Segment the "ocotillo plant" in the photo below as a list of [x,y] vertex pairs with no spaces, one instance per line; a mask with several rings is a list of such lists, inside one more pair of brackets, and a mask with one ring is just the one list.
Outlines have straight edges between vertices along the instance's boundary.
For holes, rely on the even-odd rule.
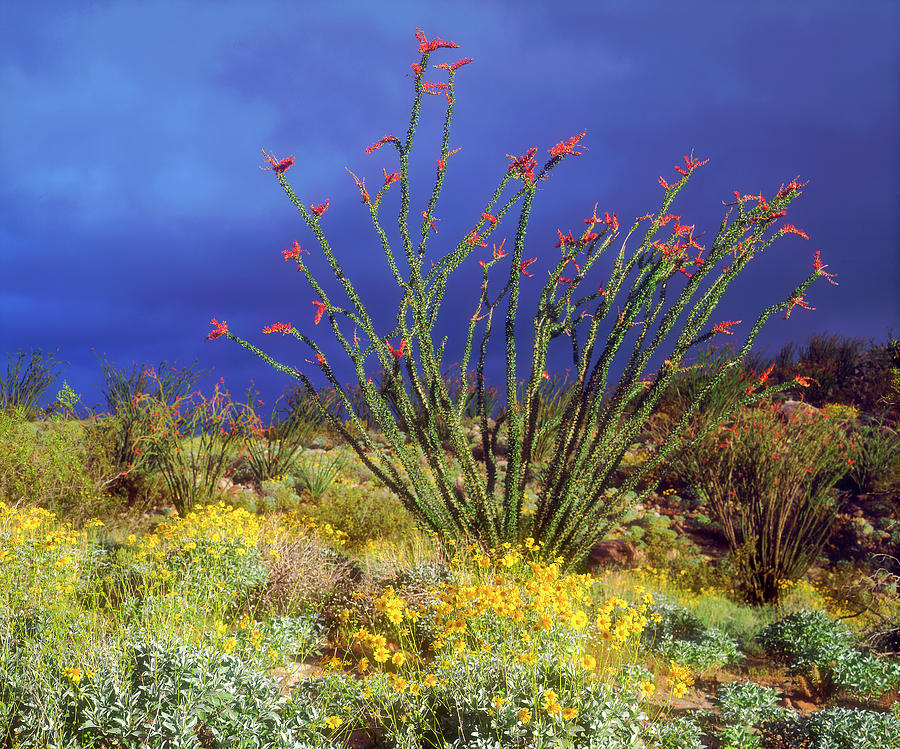
[[[562,556],[566,565],[578,563],[624,511],[628,491],[680,444],[677,435],[716,383],[712,380],[644,467],[607,497],[614,471],[688,352],[718,332],[730,334],[733,321],[706,324],[722,295],[748,262],[785,233],[805,234],[788,223],[764,236],[804,186],[794,179],[771,198],[736,194],[737,217],[729,224],[729,210],[705,259],[690,227],[668,210],[701,161],[688,155],[675,183],[658,178],[665,193],[659,213],[637,218],[619,251],[608,279],[577,296],[594,265],[618,235],[617,214],[585,218],[588,227],[579,238],[559,232],[559,259],[542,291],[534,319],[534,342],[521,400],[517,394],[516,323],[522,277],[531,278],[533,258],[524,258],[525,235],[537,187],[562,160],[574,154],[585,131],[549,149],[550,158],[537,174],[536,146],[519,158],[511,157],[507,170],[472,231],[424,273],[426,246],[449,156],[449,129],[453,111],[455,74],[473,59],[432,66],[448,70],[447,84],[422,80],[432,51],[460,46],[437,38],[431,41],[417,28],[421,61],[412,65],[415,96],[405,142],[388,133],[365,150],[368,154],[390,143],[398,152],[401,169],[388,175],[374,199],[351,171],[383,247],[389,268],[402,293],[393,330],[380,333],[322,231],[322,219],[330,201],[306,207],[284,176],[295,160],[264,154],[279,183],[317,238],[329,266],[349,298],[351,309],[339,307],[303,262],[299,242],[281,254],[295,262],[315,292],[315,325],[326,313],[335,337],[352,363],[368,405],[392,449],[390,453],[372,440],[341,388],[330,362],[316,341],[288,323],[275,323],[262,331],[293,335],[313,350],[312,366],[320,367],[352,417],[346,425],[329,419],[367,465],[428,528],[460,538],[476,539],[485,549],[526,536],[538,540],[546,557]],[[493,299],[488,295],[490,274],[506,255],[502,241],[481,264],[483,282],[468,327],[459,371],[466,381],[477,327],[484,321],[475,369],[478,385],[477,402],[485,459],[483,468],[472,456],[462,424],[466,392],[452,397],[440,372],[446,338],[436,347],[431,335],[450,274],[482,246],[520,198],[521,204],[505,285]],[[448,103],[433,192],[415,245],[409,229],[409,160],[423,95],[444,92]],[[496,309],[507,299],[504,327],[506,348],[507,460],[505,475],[499,472],[485,405],[484,365]],[[538,401],[550,341],[566,333],[571,339],[574,392],[561,416],[538,426]],[[535,514],[523,517],[525,479],[540,432],[555,434],[555,460],[542,472]],[[400,182],[401,204],[398,220],[407,267],[403,274],[378,216],[378,204],[392,183]],[[731,364],[736,365],[745,357],[764,322],[778,311],[807,306],[802,296],[816,277],[825,274],[817,252],[813,272],[784,302],[763,310]],[[214,318],[210,339],[226,335],[277,369],[301,381],[312,398],[316,392],[305,371],[276,361]],[[630,359],[609,398],[604,398],[611,362],[632,327],[639,327]],[[399,413],[394,415],[363,369],[371,354],[377,355]],[[677,337],[670,353],[653,377],[641,379],[651,357],[672,334]],[[722,419],[742,406],[794,383],[758,390],[758,382]],[[458,469],[453,468],[438,436],[438,423],[446,424]],[[624,245],[644,220],[649,222],[639,247],[627,258]],[[504,206],[494,208],[510,179],[522,184]],[[354,324],[352,341],[340,330],[339,317]],[[598,334],[605,318],[613,324],[604,345]],[[426,408],[426,419],[417,418],[410,393]],[[671,223],[672,235],[660,241],[654,236]],[[701,281],[713,275],[710,287],[701,293]],[[723,270],[720,263],[733,252],[731,262]]]

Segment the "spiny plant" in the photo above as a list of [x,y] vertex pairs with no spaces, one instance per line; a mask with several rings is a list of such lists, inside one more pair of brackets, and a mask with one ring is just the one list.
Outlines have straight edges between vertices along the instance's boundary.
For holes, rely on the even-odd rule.
[[6,411],[21,406],[24,410],[26,419],[33,420],[37,415],[37,403],[58,376],[53,370],[63,362],[56,362],[52,354],[48,355],[36,349],[26,353],[20,349],[15,356],[7,352],[8,360],[6,376],[0,378],[0,410]]
[[[724,374],[710,380],[650,459],[610,494],[617,467],[689,351],[741,321],[707,322],[727,288],[752,259],[785,234],[808,235],[786,222],[767,234],[805,185],[795,179],[768,198],[737,193],[708,252],[670,208],[694,171],[708,161],[685,156],[677,183],[658,178],[665,192],[659,212],[635,220],[606,280],[578,293],[594,266],[619,235],[617,214],[597,216],[596,205],[580,238],[559,231],[558,256],[540,295],[534,322],[534,341],[522,394],[517,387],[516,321],[523,279],[535,276],[529,269],[538,259],[524,257],[525,236],[538,186],[565,157],[582,155],[576,148],[586,131],[548,149],[550,158],[537,174],[536,146],[511,162],[472,231],[443,256],[426,262],[426,244],[447,166],[456,72],[472,58],[434,66],[449,71],[446,85],[422,80],[432,51],[460,46],[437,38],[431,41],[417,28],[421,61],[413,65],[415,94],[406,141],[388,133],[367,149],[368,154],[388,144],[397,150],[401,169],[388,175],[374,199],[351,171],[384,249],[389,268],[402,293],[393,330],[379,330],[323,233],[322,220],[330,200],[307,207],[284,176],[295,160],[264,153],[268,166],[319,242],[326,260],[349,300],[349,307],[340,306],[304,263],[299,242],[281,253],[296,264],[316,294],[314,324],[327,315],[333,334],[353,366],[367,405],[391,448],[376,444],[346,397],[331,364],[318,342],[289,323],[269,324],[262,332],[289,334],[308,345],[315,357],[308,362],[324,374],[350,414],[348,424],[339,423],[326,409],[306,372],[279,362],[214,319],[210,340],[224,335],[263,359],[270,366],[302,382],[312,399],[370,469],[431,530],[457,538],[474,539],[486,549],[527,536],[538,540],[546,557],[562,556],[566,566],[577,564],[606,533],[632,500],[631,489],[681,444],[681,430]],[[440,371],[446,338],[436,347],[432,333],[450,274],[482,246],[520,198],[521,204],[505,283],[496,295],[489,295],[491,273],[506,255],[504,239],[481,264],[483,282],[468,325],[460,367],[464,380],[473,355],[477,357],[475,402],[486,451],[483,468],[473,457],[461,417],[471,402],[466,392],[452,396]],[[553,460],[542,473],[535,511],[523,516],[526,482],[540,436],[539,407],[549,343],[565,334],[569,337],[573,366],[572,392],[553,440]],[[409,227],[409,161],[423,95],[445,91],[448,104],[434,187],[415,246]],[[506,472],[500,477],[489,433],[484,372],[490,335],[504,303],[507,434]],[[740,364],[763,325],[774,313],[805,307],[804,294],[817,277],[831,278],[816,252],[813,272],[782,302],[765,308],[723,373]],[[401,204],[398,221],[407,266],[402,270],[378,217],[378,205],[392,183],[400,182]],[[610,366],[632,329],[638,329],[622,375],[606,398]],[[761,389],[765,372],[720,418],[798,381]],[[367,376],[364,364],[372,355],[377,356],[398,412]],[[641,377],[662,343],[674,337],[674,343],[652,377]],[[639,248],[626,256],[625,244],[648,221]],[[522,185],[504,205],[496,205],[511,179]],[[449,431],[451,456],[445,452],[438,427],[443,423]],[[352,340],[341,329],[341,321],[353,323]],[[657,232],[671,224],[671,236],[657,240]],[[603,320],[612,325],[604,342],[600,334]],[[473,352],[476,329],[483,320],[481,340]],[[415,402],[424,407],[424,418],[416,418]],[[655,488],[652,482],[637,501]]]

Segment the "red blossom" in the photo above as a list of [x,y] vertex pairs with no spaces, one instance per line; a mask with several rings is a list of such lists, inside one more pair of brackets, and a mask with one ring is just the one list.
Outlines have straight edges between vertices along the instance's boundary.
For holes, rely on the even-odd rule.
[[294,259],[299,258],[301,252],[307,252],[309,255],[308,251],[302,249],[297,241],[295,240],[291,248],[287,250],[282,251],[285,261],[290,259]]
[[785,234],[789,233],[798,235],[805,239],[809,240],[809,236],[806,233],[794,226],[790,224],[786,224],[779,230]]
[[363,197],[362,203],[370,204],[370,197],[368,193],[365,189],[365,180],[360,181],[353,172],[348,169],[347,171],[353,176],[355,182]]
[[565,246],[566,244],[570,244],[574,245],[576,242],[572,234],[572,231],[570,230],[568,235],[563,235],[561,231],[557,228],[559,240],[554,246],[558,248]]
[[384,175],[385,187],[401,179],[403,173],[399,172],[388,174],[384,168],[383,171]]
[[373,152],[379,148],[386,143],[397,140],[392,134],[389,134],[384,136],[372,145],[366,148],[366,154]]
[[661,176],[658,179],[659,184],[667,190],[672,189],[673,186],[668,184],[666,180]]
[[832,285],[837,285],[837,282],[833,281],[834,274],[829,274],[824,271],[827,266],[822,264],[820,256],[820,251],[816,251],[814,258],[814,269],[820,276],[824,276]]
[[326,199],[324,203],[322,203],[318,206],[314,205],[311,206],[311,210],[314,215],[318,217],[322,215],[328,208],[330,200]]
[[450,91],[452,90],[449,84],[430,82],[426,82],[424,85],[424,90],[426,94],[437,95],[438,91],[443,90],[448,92],[445,95],[448,103],[451,99]]
[[468,245],[473,246],[477,244],[478,246],[487,247],[487,242],[483,241],[480,236],[479,237],[474,229],[473,231],[466,235],[464,239]]
[[211,324],[216,328],[207,337],[208,340],[214,340],[220,336],[228,333],[228,327],[225,321],[220,322],[213,318],[212,317]]
[[449,41],[442,41],[439,37],[435,37],[432,41],[428,41],[424,33],[416,26],[416,38],[420,41],[419,53],[430,52],[440,48],[460,48],[460,45],[454,43]]
[[495,224],[499,221],[496,217],[486,213],[482,213],[481,215],[483,219],[488,220],[491,224]]
[[[436,218],[432,217],[431,222],[431,227],[435,234],[436,232],[437,234],[438,229],[434,226],[434,222],[441,220]],[[426,211],[422,211],[422,213],[423,219],[427,217],[427,215]]]
[[294,157],[292,156],[286,158],[279,161],[274,155],[274,151],[272,155],[267,154],[263,148],[262,152],[266,158],[270,166],[262,168],[265,170],[273,169],[277,176],[281,174],[294,164]]
[[403,357],[406,344],[406,339],[401,339],[401,343],[399,349],[395,349],[387,340],[385,341],[391,353],[397,360]]
[[516,174],[520,176],[524,175],[529,182],[534,182],[534,170],[537,165],[533,158],[537,151],[537,147],[533,147],[523,156],[517,159],[513,156],[506,154],[506,156],[512,160],[508,167],[508,172]]
[[493,258],[496,260],[505,257],[507,253],[503,252],[503,245],[505,242],[505,237],[501,242],[500,246],[498,247],[495,245],[493,252]]
[[[446,159],[438,159],[437,162],[439,170],[444,170],[446,165]],[[457,148],[447,154],[447,158],[462,149],[461,148]]]
[[415,64],[415,63],[410,66],[413,70],[416,78],[420,78],[422,71],[422,69],[420,64]]
[[326,362],[324,356],[321,354],[317,353],[316,355],[316,359],[320,365],[324,367]]
[[290,323],[276,323],[274,324],[263,328],[262,332],[265,334],[268,334],[276,332],[280,332],[284,335],[291,331],[292,327]]
[[605,212],[604,220],[608,227],[612,227],[614,231],[618,230],[618,223],[617,214],[613,213],[611,218],[609,213]]
[[708,163],[709,159],[703,161],[695,160],[693,157],[693,148],[690,155],[691,156],[683,156],[686,166],[686,170],[679,166],[673,167],[677,172],[685,176],[691,173],[694,169],[707,163]]
[[536,262],[536,258],[531,258],[521,263],[520,268],[520,272],[526,276],[531,277],[534,275],[532,273],[528,273],[526,269],[532,264]]
[[764,385],[768,378],[774,369],[775,365],[773,363],[769,368],[764,371],[758,378],[758,382]]
[[815,311],[815,308],[810,307],[804,300],[802,295],[801,295],[791,299],[791,305],[786,311],[784,319],[788,319],[794,307],[798,306],[806,310]]
[[776,200],[787,196],[790,192],[795,191],[799,191],[799,188],[803,187],[807,183],[799,183],[795,180],[792,180],[786,187],[782,186],[776,196]]
[[[562,141],[552,148],[547,151],[552,157],[561,156],[567,154],[582,155],[582,153],[575,150],[576,144],[586,135],[586,128],[580,135],[574,136],[567,141]],[[582,144],[581,148],[586,148]]]
[[716,324],[713,328],[713,332],[721,332],[730,335],[734,335],[733,331],[727,329],[733,325],[738,324],[742,321],[738,320],[739,321],[724,321]]
[[453,71],[457,70],[461,66],[471,63],[473,60],[473,58],[464,58],[452,64],[448,63],[436,64],[431,67],[435,68],[446,69]]
[[317,325],[320,321],[322,317],[325,310],[326,306],[323,302],[317,300],[313,300],[312,304],[318,307],[315,315],[314,324]]

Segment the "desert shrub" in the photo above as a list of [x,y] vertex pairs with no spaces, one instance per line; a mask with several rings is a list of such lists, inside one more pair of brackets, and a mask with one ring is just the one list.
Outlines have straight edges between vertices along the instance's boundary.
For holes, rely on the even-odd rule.
[[151,476],[161,466],[163,442],[147,440],[151,430],[148,405],[151,397],[157,401],[170,404],[185,396],[207,372],[192,372],[192,366],[177,370],[174,365],[164,361],[155,369],[146,364],[134,365],[130,372],[117,369],[115,365],[107,362],[105,356],[99,359],[104,377],[104,386],[99,388],[104,399],[108,414],[92,421],[92,429],[96,431],[96,441],[101,445],[110,464],[116,468],[118,475],[109,490],[124,495],[131,504],[140,494],[145,494],[152,483]]
[[349,561],[334,554],[317,535],[311,534],[299,537],[284,537],[264,546],[262,555],[267,571],[265,584],[255,597],[251,607],[259,615],[271,614],[284,615],[307,611],[317,611],[324,608],[337,589],[357,574]]
[[339,449],[326,452],[311,452],[301,461],[297,461],[293,468],[293,482],[296,488],[307,493],[317,502],[321,501],[350,461],[349,457]]
[[[277,402],[271,414],[268,428],[264,428],[251,403],[252,389],[248,393],[248,402],[245,407],[249,422],[248,427],[243,434],[242,449],[247,457],[247,462],[253,479],[257,484],[286,473],[293,466],[295,457],[302,447],[310,441],[317,428],[317,421],[311,418],[308,410],[290,405],[285,409],[278,410]],[[262,405],[262,401],[258,401],[257,405]]]
[[795,580],[802,576],[819,554],[827,540],[842,503],[832,488],[846,474],[850,458],[850,442],[842,425],[826,418],[798,410],[789,418],[784,417],[773,403],[763,407],[743,410],[729,424],[699,437],[691,448],[681,452],[676,460],[677,471],[711,507],[728,540],[734,565],[748,601],[759,604],[777,601],[780,580]]
[[706,749],[703,728],[691,717],[685,715],[662,722],[654,722],[649,725],[645,738],[649,742],[648,746],[658,749]]
[[[733,403],[742,399],[748,387],[766,369],[767,361],[760,354],[750,354],[740,366],[727,366],[735,356],[734,346],[726,344],[721,346],[711,346],[697,352],[695,362],[687,366],[673,380],[664,392],[655,412],[674,420],[681,417],[692,405],[709,382],[718,375],[722,376],[713,390],[707,394],[703,411],[706,416],[724,414]],[[769,381],[781,382],[780,380],[770,377]]]
[[417,526],[414,518],[396,497],[386,490],[369,485],[358,486],[342,485],[339,491],[331,491],[316,504],[309,503],[301,505],[301,511],[321,526],[327,524],[346,535],[346,545],[352,549],[360,549],[372,540],[387,540],[398,541],[412,533]]
[[648,606],[647,613],[648,623],[642,634],[642,640],[647,647],[664,658],[701,670],[734,662],[740,658],[740,650],[736,641],[719,629],[705,627],[697,616],[688,609],[658,595],[656,600]]
[[41,507],[56,512],[64,512],[77,521],[102,512],[110,507],[110,500],[101,490],[110,468],[92,450],[92,444],[81,423],[61,420],[42,422],[28,422],[25,407],[18,407],[0,412],[0,500],[10,505],[23,504]]
[[14,360],[12,354],[8,353],[8,361],[6,375],[0,377],[0,411],[21,407],[25,420],[30,421],[38,417],[38,402],[58,375],[52,370],[61,364],[55,361],[52,355],[47,355],[38,350],[32,350],[27,354],[19,349]]
[[849,475],[859,492],[864,493],[891,493],[900,488],[900,433],[884,423],[884,417],[874,422],[861,426],[855,434],[853,454],[855,459],[849,470]]
[[791,673],[802,675],[825,698],[837,690],[860,696],[879,696],[895,686],[900,686],[900,666],[862,652],[854,647],[854,639],[843,625],[833,620],[821,611],[810,612],[804,610],[783,618],[766,627],[758,636],[758,640],[777,660],[786,663]]
[[779,719],[786,711],[778,705],[778,693],[773,689],[753,683],[746,682],[720,685],[717,689],[716,701],[721,711],[721,718],[725,725],[718,735],[721,745],[727,749],[749,749],[762,746],[761,738],[756,731],[762,722]]
[[236,657],[211,648],[194,646],[173,640],[156,639],[128,643],[120,660],[103,669],[46,662],[42,672],[31,669],[34,654],[21,647],[13,647],[3,663],[4,705],[9,716],[4,737],[8,745],[31,749],[48,746],[86,747],[107,746],[250,747],[284,745],[303,747],[338,747],[343,745],[331,739],[332,732],[310,704],[295,706],[274,681]]
[[900,721],[888,714],[865,710],[832,707],[824,710],[807,714],[785,713],[779,718],[764,722],[761,726],[764,748],[769,749],[792,749],[797,746],[809,749],[880,749],[900,745]]
[[812,406],[821,407],[830,402],[849,404],[866,413],[883,412],[883,402],[890,389],[890,371],[891,361],[889,347],[877,345],[860,338],[852,339],[836,335],[823,335],[810,336],[805,346],[799,347],[792,343],[785,345],[774,358],[773,379],[785,382],[796,376],[809,378],[809,386],[801,390],[797,388],[790,391],[793,398],[801,397]]

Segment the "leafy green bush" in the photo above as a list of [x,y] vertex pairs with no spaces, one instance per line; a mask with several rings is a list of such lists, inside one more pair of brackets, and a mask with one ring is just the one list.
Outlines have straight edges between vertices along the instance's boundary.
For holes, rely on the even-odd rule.
[[[277,684],[236,657],[213,649],[160,640],[135,642],[127,646],[124,658],[115,666],[95,673],[86,668],[58,667],[47,673],[37,685],[27,667],[28,654],[20,648],[13,648],[2,661],[2,708],[6,713],[6,745],[28,749],[48,746],[87,747],[107,746],[228,747],[294,746],[340,748],[322,719],[316,720],[314,705],[297,705],[279,689]],[[39,696],[35,690],[50,691]]]
[[741,656],[737,641],[717,628],[706,628],[697,616],[684,607],[659,597],[649,606],[646,614],[648,623],[642,634],[643,643],[652,650],[667,659],[701,670],[737,661]]
[[789,749],[795,747],[804,747],[808,749],[884,749],[900,745],[900,721],[888,714],[871,711],[835,707],[807,714],[786,713],[780,718],[764,722],[760,727],[766,749]]
[[358,486],[342,485],[339,491],[330,492],[316,504],[301,504],[301,511],[322,526],[329,523],[333,528],[346,534],[348,547],[359,550],[369,541],[383,539],[399,541],[411,534],[416,526],[415,520],[396,497],[386,490],[369,485]]
[[855,649],[853,638],[843,625],[833,620],[822,611],[803,610],[776,621],[759,633],[758,640],[774,658],[787,664],[791,673],[804,676],[823,697],[828,697],[837,689],[853,695],[877,697],[895,686],[900,686],[900,666]]
[[773,689],[752,683],[745,682],[720,685],[717,690],[716,698],[725,727],[719,735],[722,745],[728,749],[741,749],[761,746],[760,736],[748,729],[756,729],[763,721],[779,719],[785,710],[777,705],[778,695]]
[[657,722],[651,723],[647,730],[645,738],[654,749],[706,749],[706,745],[703,740],[703,729],[693,718],[686,716],[682,716],[663,722]]
[[109,508],[111,501],[102,491],[103,482],[109,475],[109,467],[93,449],[89,434],[80,423],[67,421],[28,422],[25,407],[18,407],[0,412],[0,500],[10,505],[25,504],[67,514],[74,519],[83,519]]

